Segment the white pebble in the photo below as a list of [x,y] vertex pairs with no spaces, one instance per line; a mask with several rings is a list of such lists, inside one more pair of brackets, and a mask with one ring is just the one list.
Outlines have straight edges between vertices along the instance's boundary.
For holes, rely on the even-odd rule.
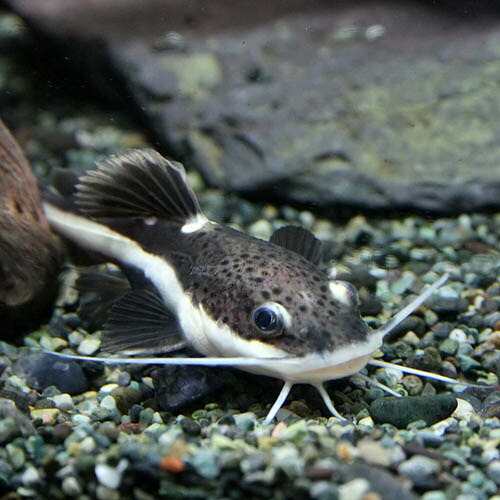
[[457,407],[453,413],[452,417],[462,420],[469,420],[474,414],[475,416],[475,411],[472,405],[467,401],[463,399],[457,398]]
[[339,487],[339,500],[360,500],[368,491],[370,487],[369,482],[365,479],[357,478]]
[[111,396],[109,395],[105,397],[104,397],[100,403],[101,407],[111,411],[115,411],[117,410],[116,403],[115,399]]
[[85,356],[90,356],[97,352],[101,344],[100,340],[96,338],[87,338],[82,341],[78,347],[78,353]]
[[465,332],[463,330],[456,328],[451,331],[449,335],[449,338],[456,341],[460,343],[466,342],[467,340],[467,336]]
[[61,394],[50,397],[49,399],[53,401],[58,409],[65,411],[72,410],[74,407],[74,403],[72,398],[69,394],[63,393],[65,394]]
[[81,495],[82,491],[81,487],[76,478],[72,477],[65,477],[62,483],[62,490],[65,494],[69,496],[74,497]]
[[111,489],[115,489],[119,487],[122,477],[123,473],[128,466],[128,461],[123,458],[115,468],[106,464],[99,464],[95,466],[95,474],[99,482],[104,486]]
[[30,486],[40,481],[40,477],[38,472],[34,467],[30,466],[28,466],[22,475],[22,481],[25,486]]

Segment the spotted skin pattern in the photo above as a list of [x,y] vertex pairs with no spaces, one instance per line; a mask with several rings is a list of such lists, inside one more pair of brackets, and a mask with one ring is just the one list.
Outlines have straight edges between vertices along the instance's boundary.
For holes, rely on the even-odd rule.
[[[280,348],[293,355],[301,355],[312,352],[331,352],[337,348],[367,340],[368,328],[361,318],[356,304],[347,305],[335,300],[328,286],[330,280],[324,271],[295,252],[263,240],[257,239],[225,226],[209,222],[203,228],[185,235],[178,224],[160,220],[153,225],[145,224],[143,217],[132,220],[108,219],[103,223],[140,243],[146,251],[163,256],[176,271],[179,280],[196,305],[201,304],[214,320],[227,325],[245,339],[256,339]],[[291,316],[291,326],[279,333],[264,333],[255,326],[251,318],[254,308],[271,301],[278,303],[285,307]]]

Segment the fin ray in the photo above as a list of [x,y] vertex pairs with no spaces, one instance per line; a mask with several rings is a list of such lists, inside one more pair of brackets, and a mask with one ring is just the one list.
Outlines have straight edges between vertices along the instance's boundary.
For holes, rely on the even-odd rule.
[[112,156],[98,163],[97,169],[80,178],[77,195],[77,203],[82,211],[95,218],[140,216],[145,217],[153,216],[166,219],[184,221],[202,212],[194,193],[187,183],[184,168],[180,163],[169,161],[154,150],[132,150],[122,154]]
[[314,264],[319,265],[322,259],[322,242],[318,239],[309,231],[301,227],[288,225],[290,226],[285,226],[275,231],[270,238],[270,242],[297,253]]
[[80,271],[80,276],[76,279],[75,287],[80,295],[80,302],[78,310],[78,314],[81,320],[85,323],[87,328],[91,330],[95,330],[101,328],[106,320],[110,309],[115,301],[124,295],[130,288],[129,281],[118,272],[106,271],[99,271],[92,268]]
[[148,289],[142,290],[130,290],[114,303],[103,329],[104,338],[102,347],[103,351],[110,353],[121,352],[126,353],[132,351],[136,353],[169,353],[180,349],[188,345],[175,318],[167,309],[161,298],[158,294]]

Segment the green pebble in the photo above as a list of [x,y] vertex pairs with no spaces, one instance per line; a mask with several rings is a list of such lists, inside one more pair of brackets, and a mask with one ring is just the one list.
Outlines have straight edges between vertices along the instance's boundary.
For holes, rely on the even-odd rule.
[[439,349],[442,354],[450,356],[454,355],[457,351],[459,345],[457,341],[452,339],[446,339],[440,344]]
[[11,444],[6,445],[6,449],[10,462],[10,463],[15,470],[21,469],[25,463],[26,459],[24,451],[18,447]]
[[237,414],[233,415],[234,421],[236,426],[240,429],[245,432],[251,431],[254,429],[256,421],[256,415],[251,412],[244,412],[246,413]]
[[219,475],[220,469],[217,453],[212,450],[208,449],[200,449],[189,461],[198,474],[207,479],[215,479]]
[[154,414],[154,410],[150,408],[145,408],[147,409],[142,410],[139,417],[139,422],[148,425],[152,423],[153,422]]
[[468,356],[464,355],[458,355],[457,358],[459,362],[461,370],[464,372],[467,372],[472,370],[481,369],[481,363]]

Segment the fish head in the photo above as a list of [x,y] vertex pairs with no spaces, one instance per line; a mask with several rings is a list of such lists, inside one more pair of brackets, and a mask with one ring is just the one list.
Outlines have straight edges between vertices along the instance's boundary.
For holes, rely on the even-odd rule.
[[[224,259],[218,268],[214,270],[214,281],[207,286],[208,294],[200,301],[211,316],[216,318],[220,326],[225,326],[231,334],[226,336],[216,332],[211,338],[217,345],[217,352],[222,355],[241,356],[294,358],[300,364],[306,359],[318,365],[336,363],[331,357],[341,354],[340,363],[357,356],[348,349],[369,341],[370,331],[360,314],[358,292],[350,282],[331,279],[325,271],[296,253],[266,242],[254,248],[249,244],[237,249],[232,248],[231,258]],[[375,351],[378,345],[369,350]]]

